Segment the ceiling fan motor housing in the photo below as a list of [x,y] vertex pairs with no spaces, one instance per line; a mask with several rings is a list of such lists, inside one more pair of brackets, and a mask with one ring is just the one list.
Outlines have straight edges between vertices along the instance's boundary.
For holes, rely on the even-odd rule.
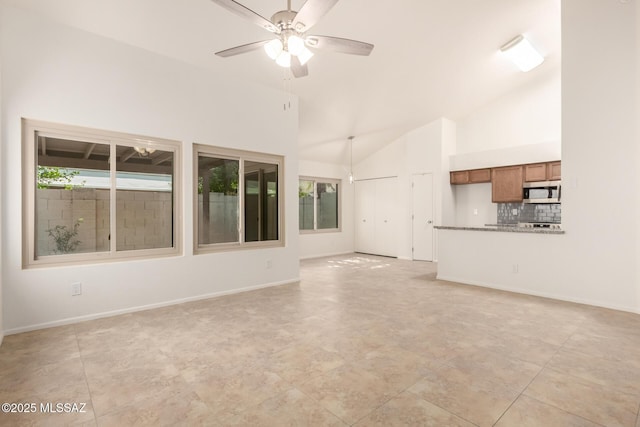
[[274,14],[271,18],[272,23],[281,31],[286,30],[292,29],[292,24],[297,12],[288,10],[282,10],[284,11],[279,11]]

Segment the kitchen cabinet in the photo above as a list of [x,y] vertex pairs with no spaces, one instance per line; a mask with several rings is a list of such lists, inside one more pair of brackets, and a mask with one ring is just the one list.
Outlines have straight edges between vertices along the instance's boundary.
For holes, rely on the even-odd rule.
[[487,182],[491,182],[491,169],[480,169],[450,172],[450,183],[455,185],[462,184],[483,183]]
[[530,164],[524,165],[524,178],[525,182],[532,182],[543,181],[547,180],[547,163],[538,163],[536,164]]
[[525,182],[533,182],[555,180],[561,180],[561,161],[553,162],[530,164],[524,165]]
[[466,171],[456,171],[450,172],[450,183],[455,185],[462,184],[468,184],[469,182],[469,171],[464,170]]
[[397,197],[398,189],[397,178],[382,178],[355,182],[355,251],[363,253],[388,256],[397,256]]
[[562,162],[559,161],[555,162],[551,162],[547,164],[547,179],[550,180],[561,180],[561,163]]
[[524,181],[524,167],[520,165],[518,166],[512,166],[496,168],[492,169],[491,184],[492,182],[492,202],[496,203],[517,202],[522,202],[523,198],[523,192],[522,185]]

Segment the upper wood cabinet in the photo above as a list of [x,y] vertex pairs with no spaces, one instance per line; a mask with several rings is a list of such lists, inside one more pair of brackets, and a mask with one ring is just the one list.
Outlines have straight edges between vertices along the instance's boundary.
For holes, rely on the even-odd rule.
[[525,182],[530,182],[543,181],[547,180],[547,163],[538,163],[536,164],[530,164],[524,165],[524,178]]
[[469,182],[469,171],[453,171],[455,172],[450,172],[450,183],[453,184],[468,184]]
[[478,169],[474,170],[469,170],[469,183],[480,183],[491,182],[491,169]]
[[455,185],[462,184],[480,183],[491,182],[491,169],[482,169],[459,171],[450,172],[450,183]]
[[521,166],[513,166],[497,168],[492,169],[492,202],[496,203],[517,202],[522,202],[523,198],[523,191],[522,186],[524,179],[524,168]]
[[561,163],[562,162],[559,161],[555,162],[551,162],[547,164],[547,179],[550,180],[560,180],[561,178]]
[[525,171],[525,182],[532,182],[552,180],[561,180],[561,162],[559,161],[553,162],[530,164],[524,165]]

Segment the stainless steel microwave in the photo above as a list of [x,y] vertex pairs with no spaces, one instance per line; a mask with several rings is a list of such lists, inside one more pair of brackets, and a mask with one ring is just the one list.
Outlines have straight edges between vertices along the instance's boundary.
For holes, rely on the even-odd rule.
[[561,197],[561,181],[541,181],[539,182],[527,182],[523,184],[523,203],[560,203]]

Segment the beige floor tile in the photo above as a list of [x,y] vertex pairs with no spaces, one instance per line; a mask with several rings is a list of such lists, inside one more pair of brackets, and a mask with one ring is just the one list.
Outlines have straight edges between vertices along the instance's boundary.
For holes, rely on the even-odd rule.
[[[542,366],[537,365],[517,359],[505,357],[502,355],[491,351],[479,350],[479,351],[454,357],[445,363],[449,367],[453,368],[469,377],[479,381],[494,382],[516,391],[522,391],[535,377],[542,370]],[[438,367],[434,370],[438,371]]]
[[251,408],[232,418],[224,421],[224,426],[249,426],[253,427],[294,426],[328,426],[345,427],[345,423],[298,390],[294,388],[267,400],[255,407]]
[[627,335],[608,335],[596,334],[588,329],[581,329],[570,338],[562,347],[566,349],[596,356],[614,361],[621,361],[629,364],[633,364],[636,369],[640,369],[640,358],[637,357],[640,346],[640,339]]
[[41,366],[17,363],[13,369],[0,376],[0,402],[16,402],[23,398],[29,401],[40,396],[47,397],[53,397],[59,395],[88,395],[86,380],[81,359],[79,357],[61,362]]
[[371,374],[362,368],[351,365],[344,365],[307,382],[299,387],[301,391],[317,401],[325,408],[348,424],[354,423],[397,394],[393,387],[383,379]]
[[343,365],[346,363],[342,356],[335,351],[327,350],[318,346],[307,343],[297,345],[272,355],[266,362],[271,370],[275,372],[291,384],[298,385]]
[[[571,350],[562,349],[552,358],[547,367],[554,370],[590,381],[612,389],[617,389],[625,393],[640,395],[640,370],[636,368],[636,364],[631,360],[626,360],[616,361]],[[638,358],[640,358],[640,346],[638,349]]]
[[529,385],[524,394],[537,400],[603,425],[632,426],[635,421],[640,403],[640,396],[626,394],[617,389],[605,387],[579,378],[557,372],[550,369],[546,369]]
[[492,426],[519,395],[519,390],[507,387],[499,382],[492,380],[490,376],[485,375],[481,378],[477,378],[472,374],[444,364],[436,370],[432,371],[414,385],[407,390],[421,398],[479,426]]
[[526,396],[522,394],[502,417],[495,426],[498,427],[542,427],[555,426],[578,427],[596,427],[600,425],[567,412],[550,405],[541,402]]
[[245,366],[239,366],[229,369],[202,371],[201,376],[189,382],[189,388],[195,392],[209,407],[212,413],[217,417],[226,418],[240,413],[270,398],[291,388],[290,384],[286,382],[274,372],[268,371],[262,366],[249,365]]
[[112,353],[93,354],[84,358],[84,366],[96,414],[100,416],[111,411],[120,406],[146,399],[151,396],[183,385],[184,381],[179,375],[179,371],[168,357],[160,353],[151,354],[144,352],[123,359]]
[[416,354],[398,347],[388,347],[384,346],[377,349],[367,354],[364,359],[358,360],[355,364],[370,373],[383,379],[395,391],[400,392],[414,384],[419,380],[433,363],[430,359],[423,358]]
[[173,393],[169,395],[165,393],[151,398],[124,405],[116,410],[99,417],[96,422],[99,427],[146,426],[209,425],[214,425],[216,419],[212,414],[206,404],[193,392],[185,392],[183,393]]
[[448,412],[443,409],[428,402],[409,392],[404,392],[377,409],[369,415],[354,425],[359,426],[383,426],[396,427],[407,426],[434,427],[447,426],[472,427],[472,424]]

